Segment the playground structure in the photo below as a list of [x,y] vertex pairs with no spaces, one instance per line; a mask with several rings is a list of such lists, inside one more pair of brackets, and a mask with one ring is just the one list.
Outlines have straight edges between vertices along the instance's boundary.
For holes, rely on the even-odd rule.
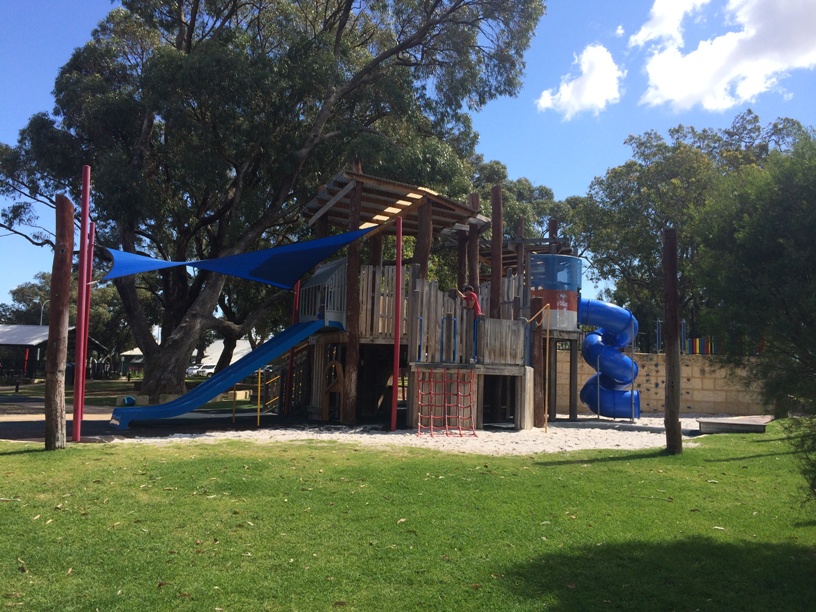
[[[196,408],[273,360],[289,353],[289,365],[277,377],[278,413],[347,424],[388,421],[394,426],[397,412],[397,387],[405,386],[404,425],[420,432],[472,435],[486,423],[504,423],[521,430],[543,425],[557,417],[555,372],[558,345],[569,345],[571,367],[568,418],[577,419],[577,350],[583,336],[578,323],[604,328],[587,336],[582,351],[586,359],[598,365],[599,373],[585,385],[580,399],[601,417],[638,418],[640,396],[631,387],[638,371],[633,360],[619,352],[637,336],[637,323],[627,310],[601,302],[580,299],[580,259],[572,257],[569,242],[557,236],[557,223],[550,222],[548,239],[525,239],[520,228],[508,239],[502,224],[501,191],[495,187],[491,198],[492,220],[480,214],[477,195],[464,205],[428,189],[376,178],[357,172],[344,172],[333,178],[304,209],[319,239],[330,239],[330,226],[356,234],[348,244],[346,257],[322,265],[296,289],[297,323],[181,398],[160,406],[117,408],[110,424],[126,428],[131,422],[180,415]],[[429,278],[429,255],[434,236],[447,242],[457,253],[457,284],[475,286],[484,314],[476,319],[457,297]],[[397,262],[383,262],[382,237],[397,235]],[[402,233],[415,239],[412,261],[400,266]],[[131,269],[146,270],[146,262],[120,254]],[[218,270],[218,260],[186,264]],[[366,262],[362,261],[361,239],[366,241]],[[489,243],[481,238],[488,228],[493,229]],[[483,268],[490,268],[489,279],[479,276]]]

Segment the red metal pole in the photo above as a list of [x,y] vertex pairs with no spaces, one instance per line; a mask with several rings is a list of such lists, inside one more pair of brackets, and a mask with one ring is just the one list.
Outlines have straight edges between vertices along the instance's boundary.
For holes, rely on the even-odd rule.
[[[93,260],[95,241],[95,236],[96,226],[94,222],[90,222],[88,240],[88,253],[86,257],[87,265],[86,302],[85,329],[84,344],[83,353],[86,358],[86,364],[89,353],[88,348],[90,326],[89,326],[91,306],[91,292],[93,277]],[[84,401],[87,381],[87,377],[83,377],[82,382],[82,393],[83,403],[81,416],[84,418]]]
[[398,393],[400,378],[399,376],[400,372],[399,364],[400,360],[401,328],[402,293],[402,254],[403,222],[402,217],[396,217],[396,262],[395,281],[394,332],[394,341],[392,391],[392,403],[390,431],[396,431]]
[[86,373],[86,362],[87,330],[86,326],[88,297],[88,267],[87,260],[90,189],[90,166],[85,165],[82,169],[82,195],[79,244],[79,269],[75,347],[75,369],[72,440],[78,442],[81,438],[81,425],[84,409],[84,384]]
[[[284,409],[284,414],[288,417],[292,404],[294,356],[295,352],[294,347],[289,350],[289,355],[286,386],[286,401]],[[300,280],[298,280],[294,288],[294,294],[292,318],[292,325],[297,324],[299,317],[299,306]]]

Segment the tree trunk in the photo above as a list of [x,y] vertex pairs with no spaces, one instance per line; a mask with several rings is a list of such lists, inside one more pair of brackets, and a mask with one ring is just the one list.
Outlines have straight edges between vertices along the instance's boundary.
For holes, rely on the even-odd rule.
[[666,431],[667,452],[671,454],[682,454],[682,432],[679,418],[680,408],[680,365],[678,267],[677,234],[675,228],[666,228],[664,232],[663,263],[664,279],[664,306],[666,363],[665,408],[664,422]]
[[63,449],[66,445],[65,380],[68,341],[70,292],[72,276],[72,261],[74,238],[74,206],[63,194],[56,197],[56,236],[50,293],[51,315],[49,319],[49,330],[46,357],[45,406],[45,450]]
[[[118,290],[135,339],[144,356],[144,377],[141,388],[142,394],[147,395],[151,403],[158,403],[162,394],[182,395],[186,390],[184,379],[190,357],[198,344],[202,335],[206,330],[204,322],[209,320],[218,303],[218,299],[224,284],[224,279],[217,274],[213,274],[173,332],[162,339],[160,345],[153,336],[152,329],[137,294],[134,279],[130,277],[114,281]],[[172,267],[166,273],[173,273]]]
[[163,342],[161,346],[155,345],[148,351],[143,351],[145,356],[144,369],[144,377],[141,389],[142,394],[147,395],[151,404],[159,403],[161,394],[179,395],[186,392],[185,379],[185,371],[189,364],[189,360],[204,330],[203,323],[203,316],[192,313],[188,313],[187,317],[172,335]]
[[223,339],[223,349],[216,365],[216,372],[219,372],[226,368],[231,364],[234,351],[236,347],[238,338],[230,336],[225,336]]

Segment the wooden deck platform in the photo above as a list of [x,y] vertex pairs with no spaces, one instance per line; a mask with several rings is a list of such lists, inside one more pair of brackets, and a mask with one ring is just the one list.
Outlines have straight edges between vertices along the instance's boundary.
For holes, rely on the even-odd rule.
[[767,423],[773,420],[773,416],[767,415],[753,416],[724,417],[716,418],[701,418],[697,419],[701,434],[716,433],[765,433]]

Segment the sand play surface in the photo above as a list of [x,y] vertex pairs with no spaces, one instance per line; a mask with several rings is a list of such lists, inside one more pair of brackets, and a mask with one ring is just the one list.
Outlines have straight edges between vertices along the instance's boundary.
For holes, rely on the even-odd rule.
[[[487,429],[473,433],[447,435],[443,432],[437,432],[432,436],[424,432],[418,436],[416,431],[401,430],[390,432],[370,428],[320,427],[279,428],[241,431],[213,431],[200,434],[176,434],[160,437],[114,437],[111,442],[157,444],[177,443],[186,441],[211,442],[228,439],[262,443],[306,440],[335,441],[377,447],[400,446],[418,447],[449,452],[494,455],[521,455],[589,449],[644,449],[665,447],[666,441],[663,417],[644,417],[635,421],[583,418],[576,422],[560,421],[550,423],[546,432],[542,428],[523,431]],[[680,420],[685,442],[700,434],[696,417],[685,416]]]

